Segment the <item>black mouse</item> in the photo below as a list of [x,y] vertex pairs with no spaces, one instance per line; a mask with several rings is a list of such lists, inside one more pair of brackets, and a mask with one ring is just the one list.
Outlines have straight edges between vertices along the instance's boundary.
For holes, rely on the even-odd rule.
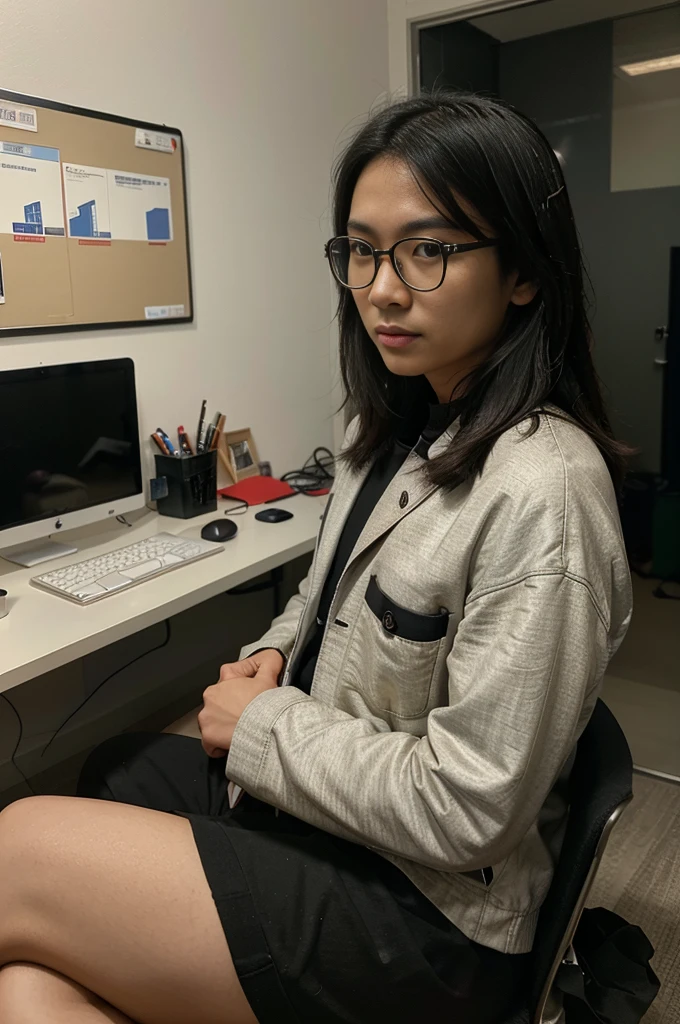
[[276,523],[293,518],[293,513],[283,509],[277,508],[272,508],[270,509],[265,509],[255,514],[255,519],[263,522]]
[[212,521],[204,526],[201,531],[201,538],[209,541],[224,542],[234,537],[237,532],[237,525],[232,521],[226,518]]

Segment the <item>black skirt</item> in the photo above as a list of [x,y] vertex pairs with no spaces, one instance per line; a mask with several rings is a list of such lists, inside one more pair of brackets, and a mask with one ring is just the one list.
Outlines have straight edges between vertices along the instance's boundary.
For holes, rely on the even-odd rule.
[[247,795],[232,812],[228,807],[224,759],[208,759],[197,739],[162,734],[126,734],[105,742],[91,754],[82,771],[77,794],[135,804],[188,817],[241,985],[260,1024],[371,1024],[384,1019],[393,1024],[412,1024],[421,1020],[498,1024],[511,1014],[526,988],[529,955],[506,955],[468,940],[395,866],[365,848],[333,836]]

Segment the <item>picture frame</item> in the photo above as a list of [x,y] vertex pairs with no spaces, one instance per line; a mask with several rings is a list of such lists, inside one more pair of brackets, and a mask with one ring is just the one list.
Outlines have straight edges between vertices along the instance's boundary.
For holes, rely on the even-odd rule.
[[250,428],[224,432],[221,437],[218,448],[218,453],[221,461],[234,483],[259,474],[259,455]]

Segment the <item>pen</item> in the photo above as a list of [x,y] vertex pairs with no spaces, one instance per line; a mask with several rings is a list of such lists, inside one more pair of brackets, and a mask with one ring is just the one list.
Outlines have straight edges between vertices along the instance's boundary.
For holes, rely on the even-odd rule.
[[168,450],[168,454],[179,456],[180,452],[176,450],[169,437],[161,428],[156,428],[156,432],[161,438],[165,444]]
[[222,431],[224,427],[226,417],[223,413],[219,418],[216,428],[210,443],[209,450],[213,450],[217,448]]
[[150,435],[152,439],[164,455],[169,455],[170,453],[165,443],[157,432],[155,432]]
[[201,453],[203,450],[201,435],[202,435],[206,408],[206,400],[204,399],[202,403],[198,424],[196,436],[196,449],[197,453]]
[[182,425],[178,426],[178,437],[179,447],[182,454],[192,456],[194,453],[192,449],[187,435]]
[[210,450],[213,439],[221,414],[220,412],[217,412],[207,429],[204,441],[203,451],[207,451]]

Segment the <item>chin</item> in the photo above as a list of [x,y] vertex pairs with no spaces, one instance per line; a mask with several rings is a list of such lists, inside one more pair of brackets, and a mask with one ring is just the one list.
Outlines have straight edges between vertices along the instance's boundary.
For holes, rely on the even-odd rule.
[[431,370],[431,367],[426,367],[423,359],[418,357],[417,353],[403,350],[383,348],[381,344],[378,348],[383,361],[389,372],[397,377],[419,377]]

